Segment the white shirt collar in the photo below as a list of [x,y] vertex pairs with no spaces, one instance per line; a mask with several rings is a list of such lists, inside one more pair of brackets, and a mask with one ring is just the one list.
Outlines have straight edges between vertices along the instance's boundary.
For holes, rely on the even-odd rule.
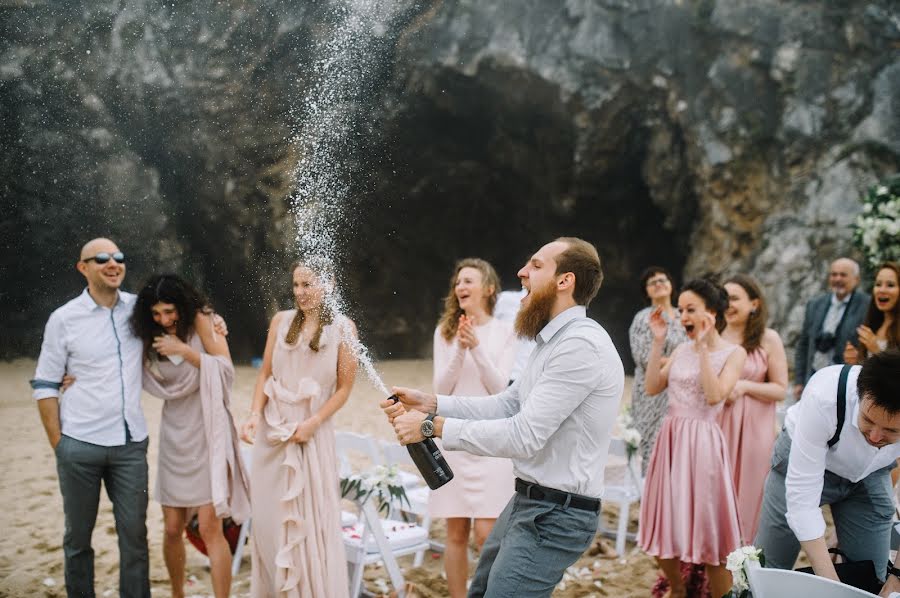
[[[86,286],[81,295],[77,299],[80,305],[89,311],[104,308],[97,303],[89,293],[89,290]],[[117,290],[117,300],[112,309],[118,308],[120,305],[128,304],[128,295]]]
[[559,314],[546,324],[544,328],[537,335],[536,340],[539,339],[543,343],[547,342],[562,328],[573,319],[586,317],[586,306],[576,305],[565,310]]
[[831,292],[831,306],[836,307],[847,304],[852,296],[854,291],[849,292],[842,301],[838,299],[835,293]]

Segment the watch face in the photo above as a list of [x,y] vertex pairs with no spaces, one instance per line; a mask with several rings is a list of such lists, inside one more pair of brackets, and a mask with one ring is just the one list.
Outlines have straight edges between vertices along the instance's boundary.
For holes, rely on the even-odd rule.
[[433,422],[429,420],[424,420],[421,425],[421,431],[423,435],[427,438],[432,438],[434,431],[434,426]]

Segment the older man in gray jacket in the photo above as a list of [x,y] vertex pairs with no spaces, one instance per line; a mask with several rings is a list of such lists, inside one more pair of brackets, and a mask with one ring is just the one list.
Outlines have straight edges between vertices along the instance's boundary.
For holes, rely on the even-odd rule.
[[795,397],[799,400],[805,385],[814,372],[827,366],[844,363],[843,353],[847,343],[856,344],[856,328],[862,323],[870,300],[869,295],[857,289],[860,279],[860,267],[854,260],[844,257],[834,261],[829,268],[829,283],[830,291],[813,298],[806,306],[804,321],[795,351]]

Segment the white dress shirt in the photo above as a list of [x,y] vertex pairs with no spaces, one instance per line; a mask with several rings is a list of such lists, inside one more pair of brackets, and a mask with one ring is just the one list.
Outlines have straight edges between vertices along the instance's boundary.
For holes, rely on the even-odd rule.
[[787,522],[800,542],[823,537],[826,526],[820,507],[825,469],[852,482],[858,482],[875,471],[890,465],[900,456],[900,442],[877,449],[868,443],[858,427],[859,401],[856,385],[861,366],[854,366],[848,374],[845,421],[839,441],[830,449],[827,444],[837,430],[837,391],[841,365],[835,365],[821,369],[810,378],[799,402],[787,411],[784,425],[792,440],[786,480]]
[[[86,289],[82,294],[54,311],[46,324],[41,351],[32,383],[34,399],[60,397],[61,430],[64,435],[89,443],[104,446],[118,446],[126,443],[126,422],[133,441],[143,441],[147,436],[147,428],[140,402],[142,382],[142,342],[132,333],[129,321],[133,311],[136,295],[120,292],[118,300],[112,309],[97,305]],[[75,377],[75,383],[60,396],[59,389],[62,378],[67,373]]]
[[[504,291],[499,293],[497,302],[493,314],[495,318],[501,321],[506,321],[514,323],[521,305],[521,300],[527,293],[524,288],[517,291]],[[529,357],[535,346],[535,342],[531,339],[520,338],[514,362],[509,375],[510,382],[518,379],[524,369]]]
[[608,334],[598,323],[587,317],[585,307],[575,306],[559,314],[544,327],[535,339],[537,343],[519,380],[501,393],[488,397],[468,398],[438,395],[438,414],[446,417],[442,434],[443,446],[451,450],[464,450],[474,454],[511,458],[516,476],[526,481],[568,492],[599,498],[604,490],[604,473],[611,433],[623,394],[624,372],[621,360]]

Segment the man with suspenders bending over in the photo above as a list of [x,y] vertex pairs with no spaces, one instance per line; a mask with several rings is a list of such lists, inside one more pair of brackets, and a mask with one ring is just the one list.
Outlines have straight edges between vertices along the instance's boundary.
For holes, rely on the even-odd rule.
[[754,544],[763,550],[767,567],[792,569],[802,546],[817,575],[837,580],[837,574],[828,553],[825,538],[826,525],[820,507],[830,505],[841,549],[851,561],[873,561],[878,579],[886,582],[882,594],[900,590],[900,570],[888,565],[893,507],[890,471],[900,454],[900,351],[890,350],[873,355],[861,366],[832,366],[821,369],[810,378],[799,403],[788,410],[784,427],[774,447],[771,469],[766,481],[759,528]]

